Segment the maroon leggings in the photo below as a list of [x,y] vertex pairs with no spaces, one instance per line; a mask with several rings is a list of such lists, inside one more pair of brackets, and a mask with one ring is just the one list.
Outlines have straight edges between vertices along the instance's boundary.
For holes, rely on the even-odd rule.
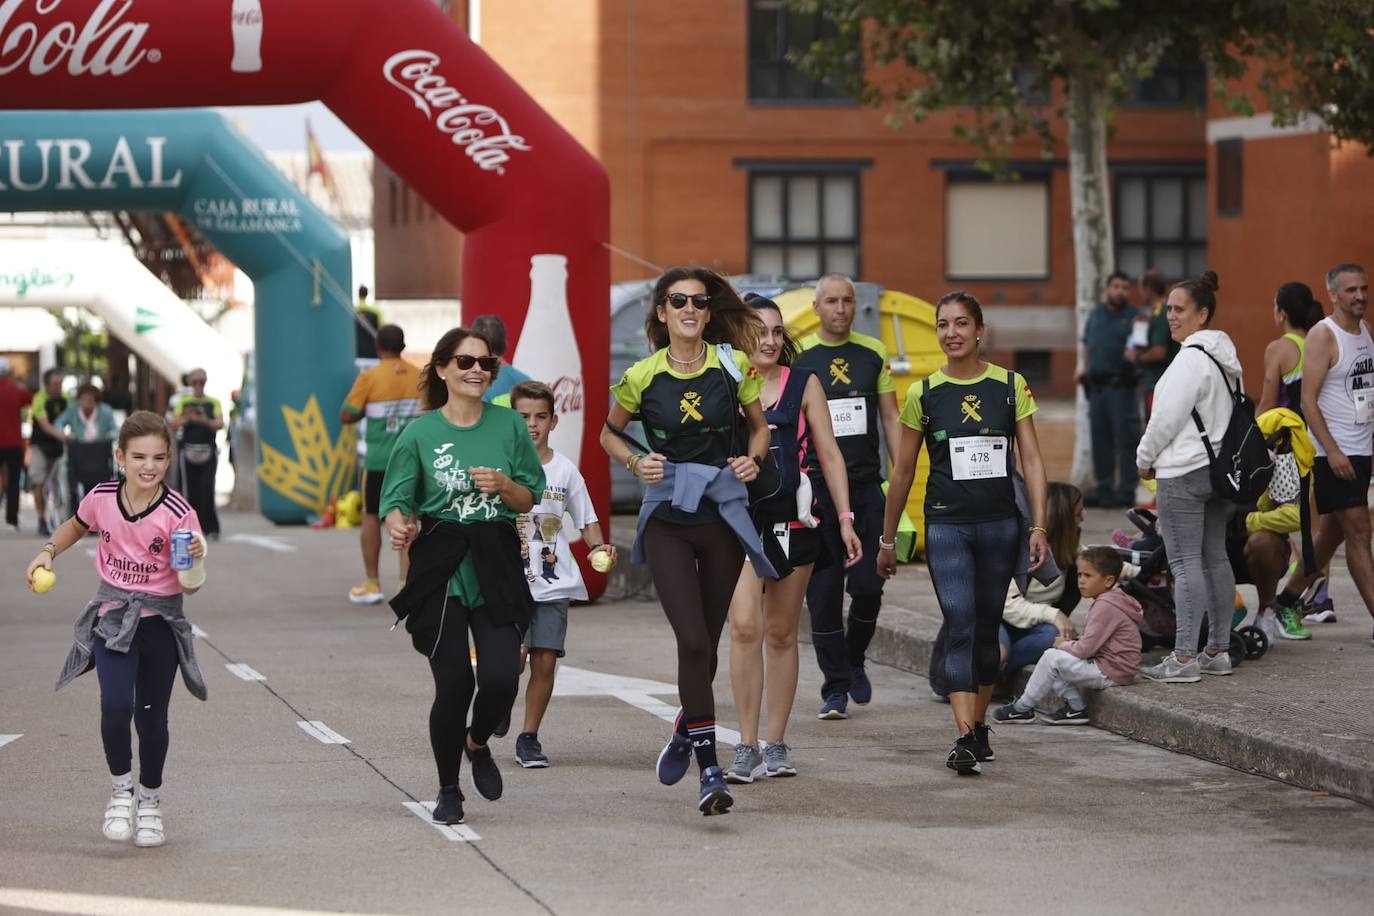
[[744,551],[733,531],[723,522],[700,525],[678,525],[651,518],[644,531],[644,547],[655,588],[677,641],[679,697],[684,710],[690,717],[714,716],[713,680],[717,665],[717,648],[728,614],[730,602],[744,561]]

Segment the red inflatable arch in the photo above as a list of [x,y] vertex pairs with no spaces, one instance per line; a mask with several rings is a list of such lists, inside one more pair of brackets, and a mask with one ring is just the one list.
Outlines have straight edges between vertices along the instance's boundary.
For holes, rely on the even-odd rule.
[[[539,321],[524,329],[534,271],[540,273],[550,301],[560,299],[561,258],[567,258],[566,294],[580,357],[581,377],[565,366],[530,373],[556,383],[566,426],[581,430],[581,466],[602,519],[609,515],[609,471],[596,442],[608,379],[609,289],[609,184],[605,169],[429,0],[0,0],[0,108],[88,109],[294,103],[320,99],[440,213],[464,232],[462,294],[465,312],[501,314],[511,334],[510,350],[529,372],[534,352],[568,352],[563,340],[537,347],[520,334],[556,333],[559,321],[544,321],[545,309],[561,310],[561,301],[541,302]],[[587,568],[589,588],[599,595],[605,581]]]

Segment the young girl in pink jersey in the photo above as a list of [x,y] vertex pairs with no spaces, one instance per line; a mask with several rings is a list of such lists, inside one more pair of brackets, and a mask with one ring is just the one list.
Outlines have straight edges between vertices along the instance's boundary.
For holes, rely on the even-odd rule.
[[[94,599],[87,604],[76,624],[76,638],[57,683],[59,688],[94,667],[100,684],[102,740],[112,779],[112,794],[104,814],[103,833],[107,838],[147,848],[164,844],[159,792],[168,746],[168,707],[178,667],[189,690],[202,701],[206,698],[204,681],[194,656],[191,626],[182,613],[183,595],[194,593],[203,582],[205,546],[197,516],[183,498],[163,484],[170,458],[171,436],[167,423],[154,413],[137,410],[122,425],[115,454],[124,479],[96,485],[82,500],[75,515],[58,528],[26,570],[30,589],[38,567],[51,571],[55,558],[94,530],[100,535],[96,564],[102,582]],[[186,528],[195,533],[190,548],[195,566],[180,573],[171,568],[172,531]],[[136,723],[139,736],[140,784],[136,799],[132,776],[131,719]]]

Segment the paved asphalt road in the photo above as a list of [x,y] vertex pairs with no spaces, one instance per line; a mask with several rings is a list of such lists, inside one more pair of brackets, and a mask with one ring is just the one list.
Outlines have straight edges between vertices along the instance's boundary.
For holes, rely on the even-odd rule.
[[[99,831],[108,784],[99,742],[97,692],[93,674],[56,694],[51,688],[70,640],[70,623],[96,583],[87,541],[59,560],[57,589],[43,598],[23,590],[21,571],[39,542],[31,537],[0,536],[0,810],[0,910],[9,912],[128,913],[295,912],[637,913],[742,907],[778,912],[1159,913],[1366,913],[1374,890],[1374,811],[1139,744],[1089,728],[1004,727],[993,738],[999,759],[978,779],[957,779],[942,764],[953,734],[947,707],[929,702],[925,680],[891,669],[874,669],[875,701],[843,723],[815,720],[819,676],[804,645],[800,697],[789,737],[800,776],[738,788],[734,813],[709,820],[695,812],[695,780],[665,789],[651,769],[668,727],[652,713],[675,703],[673,641],[656,605],[626,602],[573,609],[565,694],[556,698],[541,736],[554,766],[523,772],[512,761],[513,737],[497,743],[507,797],[488,804],[467,787],[469,838],[445,836],[406,806],[433,800],[436,786],[426,737],[429,672],[384,608],[351,607],[344,596],[358,569],[354,533],[271,528],[259,519],[230,515],[225,528],[257,540],[224,540],[212,548],[209,586],[188,603],[188,614],[206,632],[198,647],[211,698],[201,705],[178,685],[172,708],[173,741],[164,793],[169,844],[156,851],[109,843]],[[733,722],[724,649],[717,687],[722,724]],[[266,680],[242,680],[225,665],[246,665]]]

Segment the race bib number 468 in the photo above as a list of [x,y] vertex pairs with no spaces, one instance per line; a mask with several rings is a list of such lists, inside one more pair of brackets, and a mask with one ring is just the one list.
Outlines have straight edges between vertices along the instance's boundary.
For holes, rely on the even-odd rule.
[[837,438],[848,436],[866,435],[868,431],[867,404],[863,397],[854,397],[850,398],[838,398],[829,401],[833,432]]

